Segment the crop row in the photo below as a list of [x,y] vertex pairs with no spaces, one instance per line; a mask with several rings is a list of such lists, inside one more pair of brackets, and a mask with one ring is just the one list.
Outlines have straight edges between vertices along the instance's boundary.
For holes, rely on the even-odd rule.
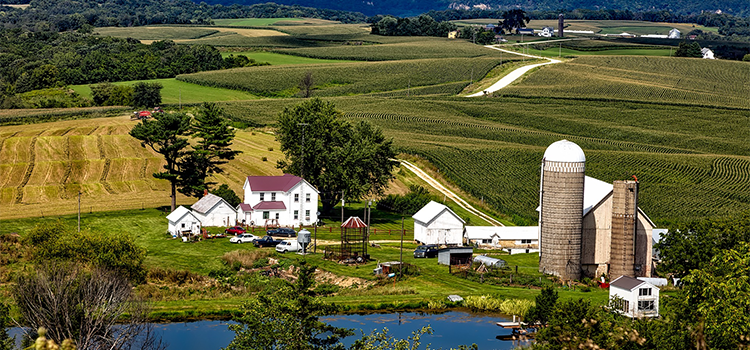
[[463,58],[412,60],[380,62],[327,64],[323,65],[274,66],[254,67],[200,73],[178,76],[177,80],[208,86],[242,90],[258,95],[286,97],[295,95],[299,90],[299,83],[307,73],[311,73],[315,84],[314,96],[330,96],[359,94],[406,89],[416,87],[471,80],[472,75],[483,76],[501,62],[499,58],[483,57],[474,59]]
[[612,56],[608,57],[582,57],[567,63],[547,67],[526,78],[521,84],[502,91],[503,94],[585,97],[612,98],[649,101],[743,107],[749,106],[747,97],[750,93],[750,71],[742,62],[709,61],[705,60],[656,57]]

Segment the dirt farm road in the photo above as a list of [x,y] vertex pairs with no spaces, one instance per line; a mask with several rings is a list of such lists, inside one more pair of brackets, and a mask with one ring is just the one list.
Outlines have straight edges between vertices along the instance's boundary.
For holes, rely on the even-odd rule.
[[404,167],[412,172],[448,198],[452,200],[463,209],[473,214],[478,216],[493,226],[504,226],[501,222],[482,212],[474,207],[466,201],[444,186],[439,182],[421,169],[415,165],[405,160],[398,160]]
[[489,45],[485,47],[511,54],[519,55],[532,58],[549,60],[548,62],[540,63],[521,67],[511,72],[483,91],[466,96],[469,97],[477,97],[484,96],[499,90],[509,85],[529,71],[537,67],[552,64],[559,63],[563,61],[544,57],[525,54],[503,49],[493,45]]

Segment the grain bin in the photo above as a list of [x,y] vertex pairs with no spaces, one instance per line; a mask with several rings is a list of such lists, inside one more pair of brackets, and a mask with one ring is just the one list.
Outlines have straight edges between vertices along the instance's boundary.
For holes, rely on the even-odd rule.
[[609,269],[610,280],[613,280],[623,275],[631,277],[635,277],[635,253],[637,222],[638,181],[627,180],[629,181],[614,181],[613,190],[611,239],[610,260],[610,271]]
[[581,278],[581,251],[585,166],[585,155],[582,149],[574,143],[566,140],[560,140],[550,145],[545,152],[542,162],[540,193],[540,263],[539,268],[540,272],[556,275],[565,280],[576,280]]

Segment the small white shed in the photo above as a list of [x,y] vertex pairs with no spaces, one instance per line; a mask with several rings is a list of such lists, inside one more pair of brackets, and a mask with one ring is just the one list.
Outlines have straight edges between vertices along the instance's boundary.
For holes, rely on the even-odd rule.
[[180,235],[180,233],[187,232],[194,234],[200,234],[201,225],[200,220],[189,210],[182,206],[180,206],[167,216],[168,222],[168,231],[172,236],[176,237]]
[[254,222],[252,218],[252,214],[253,210],[251,205],[244,203],[240,203],[237,208],[237,222],[249,225]]
[[465,222],[447,206],[433,201],[431,201],[421,209],[413,216],[414,222],[414,240],[424,244],[435,244],[462,245],[463,237],[463,226]]
[[195,216],[199,219],[203,226],[222,226],[226,227],[234,225],[237,217],[237,213],[235,209],[221,197],[208,193],[202,197],[199,201],[193,204],[191,208]]
[[659,288],[648,282],[624,275],[619,277],[610,283],[610,300],[615,300],[615,307],[623,314],[631,318],[650,317],[659,317]]
[[539,246],[539,226],[466,226],[464,235],[468,244],[472,244],[478,247],[487,248],[499,248],[506,249],[512,253],[517,253],[521,252],[525,253],[538,252]]

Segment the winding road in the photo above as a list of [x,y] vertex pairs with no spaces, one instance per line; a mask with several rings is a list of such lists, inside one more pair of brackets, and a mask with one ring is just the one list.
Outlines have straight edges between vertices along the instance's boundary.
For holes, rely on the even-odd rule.
[[544,57],[525,54],[503,49],[493,45],[489,45],[485,47],[507,53],[539,59],[545,59],[549,62],[539,63],[521,67],[511,72],[483,91],[466,96],[469,97],[475,97],[484,96],[499,90],[509,85],[516,80],[532,69],[545,65],[559,63],[563,61]]

